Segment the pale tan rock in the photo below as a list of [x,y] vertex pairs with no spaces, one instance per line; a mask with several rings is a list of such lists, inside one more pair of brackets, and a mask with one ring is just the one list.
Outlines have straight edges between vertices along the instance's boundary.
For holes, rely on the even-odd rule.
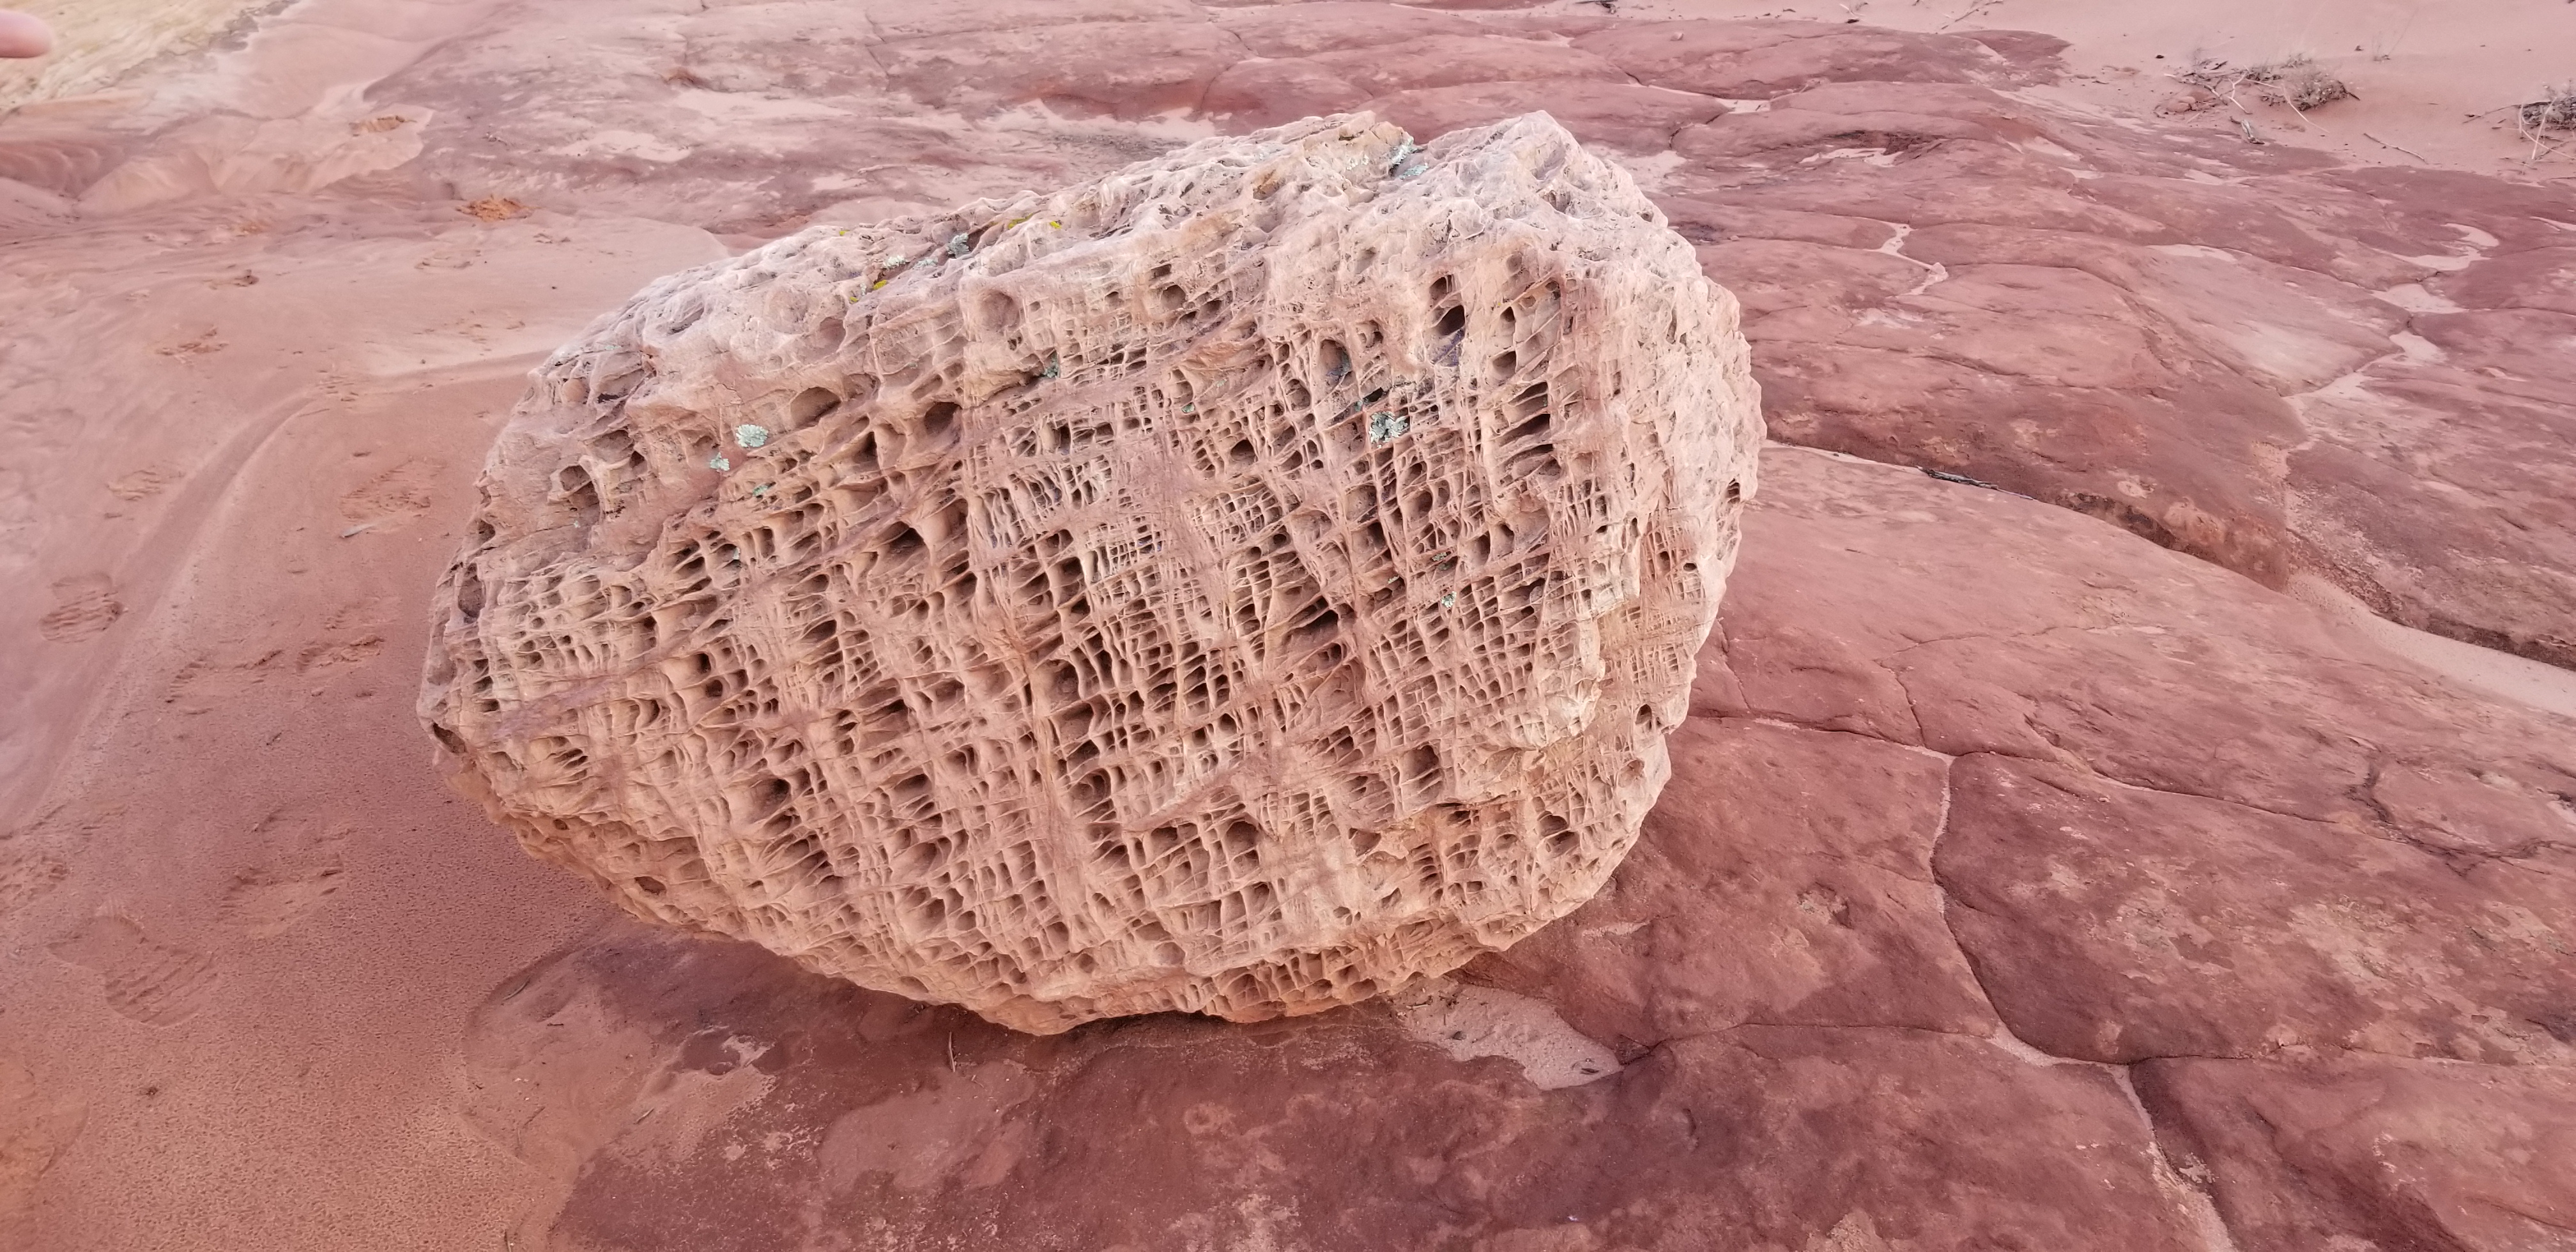
[[1250,1020],[1355,1001],[1507,945],[1590,898],[1628,849],[1668,770],[1664,736],[1683,716],[1695,652],[1711,626],[1761,436],[1737,309],[1626,175],[1535,114],[1430,144],[1361,115],[1199,143],[1069,191],[856,230],[818,228],[658,282],[547,363],[490,457],[468,546],[441,586],[422,711],[469,789],[536,854],[593,877],[636,914],[754,940],[817,970],[1048,1033],[1103,1016],[1179,1009]]

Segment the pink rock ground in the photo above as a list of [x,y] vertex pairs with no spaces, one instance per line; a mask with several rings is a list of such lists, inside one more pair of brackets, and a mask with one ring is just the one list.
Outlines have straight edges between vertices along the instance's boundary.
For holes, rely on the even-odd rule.
[[[822,4],[310,0],[260,19],[233,48],[148,70],[135,93],[34,106],[0,121],[1,557],[18,593],[0,618],[0,799],[0,1247],[1971,1249],[1975,1248],[2552,1248],[2576,1234],[2576,722],[2462,686],[2277,589],[2323,579],[2402,622],[2566,666],[2576,605],[2569,415],[2576,197],[2563,180],[2360,166],[2181,119],[2076,111],[2044,35],[1655,19],[1592,5],[1194,5],[1182,0]],[[623,923],[437,787],[408,707],[427,589],[455,543],[473,470],[529,364],[649,278],[809,219],[854,220],[1090,175],[1198,133],[1345,106],[1376,108],[1422,134],[1541,107],[1632,162],[1746,309],[1776,438],[1994,481],[2033,499],[1777,446],[1663,800],[1609,891],[1469,976],[1539,1004],[1622,1062],[1600,1080],[1549,1091],[1502,1056],[1460,1061],[1388,1004],[1252,1028],[1157,1016],[1035,1039],[800,974],[772,956]]]

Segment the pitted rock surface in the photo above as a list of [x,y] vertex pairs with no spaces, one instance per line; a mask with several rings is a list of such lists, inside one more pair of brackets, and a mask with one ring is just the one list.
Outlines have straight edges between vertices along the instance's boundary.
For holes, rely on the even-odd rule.
[[860,229],[821,227],[657,283],[548,362],[490,459],[468,549],[441,587],[424,710],[469,788],[537,854],[587,874],[638,915],[752,939],[816,970],[1048,1033],[1103,1016],[1182,1009],[1248,1020],[1350,1003],[1506,946],[1591,897],[1628,849],[1669,771],[1663,738],[1681,722],[1751,483],[1760,420],[1734,304],[1626,175],[1539,114],[1451,135],[1427,148],[1362,114],[1201,143],[1073,189]]

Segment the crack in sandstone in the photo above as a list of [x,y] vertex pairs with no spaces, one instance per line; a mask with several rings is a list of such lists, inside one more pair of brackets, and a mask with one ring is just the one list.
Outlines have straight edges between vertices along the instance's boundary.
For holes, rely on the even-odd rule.
[[2388,762],[2384,751],[2374,749],[2363,781],[2348,790],[2348,794],[2371,810],[2380,826],[2382,837],[2437,858],[2457,876],[2464,879],[2480,865],[2501,861],[2510,863],[2529,859],[2542,851],[2564,846],[2545,839],[2536,839],[2513,850],[2491,852],[2474,849],[2445,847],[2410,835],[2378,793],[2381,778]]
[[1977,962],[1961,938],[1950,915],[1952,907],[1970,907],[1957,901],[1938,866],[1938,846],[1947,834],[1954,795],[1953,779],[1957,758],[1946,757],[1939,817],[1927,852],[1944,928],[1961,962],[1994,1016],[1997,1031],[1987,1041],[2036,1063],[2089,1066],[2107,1073],[2139,1121],[2152,1176],[2193,1230],[2200,1234],[2206,1252],[2237,1252],[2233,1234],[2210,1196],[2177,1171],[2162,1149],[2154,1118],[2137,1094],[2131,1075],[2134,1063],[2116,1064],[2058,1055],[2032,1045],[2013,1029],[1992,995]]
[[[1858,729],[1821,726],[1797,721],[1784,715],[1750,712],[1744,716],[1711,715],[1716,720],[1738,720],[1820,734],[1848,735],[1950,761],[1981,755],[2046,764],[2080,767],[2086,775],[2124,789],[2208,801],[2298,821],[2332,826],[2330,819],[2261,805],[2250,801],[2146,783],[2106,770],[2082,752],[2067,746],[2055,730],[2025,715],[2023,725],[2061,754],[2053,758],[1995,748],[1978,748],[1956,754]],[[1908,711],[1920,732],[1920,707],[1902,671],[1882,665],[1908,701]],[[1928,644],[1975,638],[2028,638],[2051,632],[2004,636],[1967,635],[1924,641]],[[2436,852],[2392,832],[2384,837],[2430,852]],[[1949,798],[1946,779],[1943,806],[1945,830]],[[2512,859],[2489,854],[2481,859]],[[2102,628],[2054,628],[2092,630]],[[2544,842],[2543,847],[2560,846]]]
[[2237,1243],[2223,1213],[2218,1209],[2214,1192],[2215,1180],[2206,1189],[2174,1164],[2164,1150],[2153,1113],[2138,1094],[2131,1065],[2104,1066],[2146,1131],[2146,1146],[2158,1187],[2173,1196],[2201,1237],[2206,1252],[2236,1252]]
[[[1984,750],[1954,755],[1860,730],[1820,727],[1780,717],[1754,716],[1716,720],[1740,721],[1815,734],[1845,735],[1944,760],[1943,787],[1935,833],[1925,849],[1945,928],[1969,976],[1999,1025],[2018,1046],[2071,1063],[2108,1064],[2045,1052],[2021,1038],[1995,1000],[1976,959],[1951,920],[1952,909],[1985,912],[1957,898],[1949,873],[1941,868],[1938,851],[1948,835],[1955,797],[1954,776],[1957,761],[1979,755],[2080,768],[2086,776],[2125,790],[2200,800],[2320,826],[2339,828],[2332,821],[2239,800],[2179,789],[2137,783],[2102,771],[2036,724],[2031,727],[2068,758],[2054,762],[2038,757]],[[2434,857],[2456,873],[2466,874],[2435,849],[2403,836],[2391,818],[2391,828],[2365,831],[2371,837],[2402,845]],[[2261,1055],[2161,1053],[2138,1057],[2139,1061],[2191,1058],[2261,1060]],[[2411,1059],[2404,1054],[2377,1052],[2328,1044],[2314,1044],[2315,1050]],[[2478,863],[2502,862],[2523,868],[2511,857],[2485,856]],[[2464,1064],[2483,1064],[2487,1062],[2459,1061]]]
[[[2523,863],[2546,852],[2576,847],[2576,843],[2540,837],[2498,852],[2445,846],[2415,835],[2376,795],[2379,778],[2388,761],[2388,750],[2356,739],[2371,752],[2367,774],[2345,793],[2372,810],[2377,823],[2364,831],[2372,837],[2431,855],[2463,879],[2478,866],[2500,862],[2524,868]],[[1825,733],[1849,733],[1951,759],[1978,753],[2079,767],[2091,776],[2125,789],[2210,801],[2292,820],[2335,827],[2335,819],[2266,806],[2249,800],[2148,783],[2114,769],[2105,769],[2080,750],[2069,746],[2058,732],[2026,713],[2021,721],[2025,728],[2056,750],[2058,757],[2048,758],[1997,749],[1955,754],[1859,732],[1804,726],[1800,728]],[[1986,638],[2002,640],[2040,637],[2061,630],[2108,634],[2128,627],[2066,627],[2008,635],[1970,634],[1923,641],[1886,654],[1890,658],[1929,644]],[[1877,661],[1905,697],[1918,736],[1923,733],[1920,705],[1904,670]]]

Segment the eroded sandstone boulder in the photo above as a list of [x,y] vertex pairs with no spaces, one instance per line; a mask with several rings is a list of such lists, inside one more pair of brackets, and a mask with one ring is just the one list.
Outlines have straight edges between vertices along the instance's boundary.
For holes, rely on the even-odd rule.
[[467,549],[441,585],[422,709],[465,785],[536,854],[592,877],[639,915],[752,939],[820,971],[1048,1033],[1101,1016],[1176,1009],[1253,1019],[1352,1002],[1509,944],[1589,898],[1627,851],[1668,772],[1664,735],[1681,721],[1751,482],[1760,421],[1734,305],[1626,175],[1538,114],[1416,145],[1363,115],[1202,142],[1068,191],[855,230],[820,227],[655,284],[548,362],[490,457]]

